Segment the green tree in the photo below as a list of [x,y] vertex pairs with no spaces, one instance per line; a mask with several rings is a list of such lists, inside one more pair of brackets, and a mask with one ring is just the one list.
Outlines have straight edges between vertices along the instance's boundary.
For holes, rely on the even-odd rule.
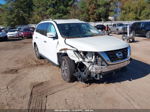
[[110,5],[111,7],[111,1],[109,0],[80,0],[78,3],[78,5],[76,7],[77,10],[75,12],[75,7],[72,8],[72,12],[71,15],[77,15],[76,17],[82,20],[87,21],[94,21],[92,22],[97,21],[108,20],[109,14],[111,10]]
[[111,1],[109,0],[97,0],[97,8],[96,12],[97,16],[97,21],[103,21],[104,19],[104,21],[108,20],[109,15],[111,11]]
[[4,24],[7,26],[11,26],[22,25],[27,24],[30,22],[28,21],[31,16],[32,8],[32,0],[7,0],[7,3],[3,5],[4,14],[2,14],[4,17],[3,16],[4,20]]
[[150,12],[149,7],[150,9],[150,4],[149,0],[131,0],[133,1],[129,0],[122,0],[122,4],[121,11],[122,9],[121,16],[121,20],[137,20],[150,19]]
[[89,21],[90,20],[88,10],[88,5],[86,1],[88,0],[81,0],[79,3],[79,8],[80,16],[79,14],[78,18],[85,21]]
[[33,5],[34,3],[33,10],[32,15],[33,15],[31,19],[31,22],[35,22],[36,23],[44,19],[52,18],[53,19],[68,18],[70,9],[72,6],[74,2],[74,0],[33,0]]

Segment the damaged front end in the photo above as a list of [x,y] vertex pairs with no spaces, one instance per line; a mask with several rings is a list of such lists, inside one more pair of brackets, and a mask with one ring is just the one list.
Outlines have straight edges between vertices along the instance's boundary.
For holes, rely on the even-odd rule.
[[102,52],[90,52],[76,51],[68,50],[67,53],[70,58],[71,59],[75,61],[76,65],[76,70],[74,75],[78,78],[78,80],[84,81],[90,79],[90,78],[94,78],[94,79],[98,80],[102,78],[104,73],[107,73],[123,67],[128,65],[130,62],[130,47],[129,47],[121,49],[112,51]]

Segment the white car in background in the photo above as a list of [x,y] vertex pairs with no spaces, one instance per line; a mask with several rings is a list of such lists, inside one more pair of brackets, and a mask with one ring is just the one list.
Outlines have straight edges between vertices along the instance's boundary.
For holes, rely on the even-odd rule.
[[130,45],[120,39],[110,36],[106,35],[102,35],[101,32],[89,24],[85,22],[79,20],[71,19],[67,19],[65,20],[47,20],[40,22],[37,26],[33,36],[33,45],[37,58],[41,59],[43,57],[49,60],[55,64],[60,66],[61,68],[61,73],[62,77],[65,81],[70,82],[77,78],[77,79],[82,81],[86,81],[92,78],[98,80],[108,73],[124,67],[128,65],[130,62]]
[[17,29],[10,29],[7,33],[7,37],[9,38],[10,37],[19,37],[19,33]]
[[7,40],[8,39],[7,36],[6,32],[4,30],[0,29],[0,40]]

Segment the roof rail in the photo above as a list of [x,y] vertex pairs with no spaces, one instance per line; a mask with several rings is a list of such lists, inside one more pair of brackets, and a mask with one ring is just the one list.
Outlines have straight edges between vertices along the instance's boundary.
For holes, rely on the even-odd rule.
[[54,19],[57,20],[69,20],[80,21],[79,19]]
[[54,20],[50,18],[49,19],[45,19],[41,21],[45,21]]

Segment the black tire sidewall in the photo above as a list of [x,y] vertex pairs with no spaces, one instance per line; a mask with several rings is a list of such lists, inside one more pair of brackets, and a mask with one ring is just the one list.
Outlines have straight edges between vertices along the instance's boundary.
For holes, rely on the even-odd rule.
[[34,48],[34,50],[35,54],[38,59],[42,59],[42,58],[39,52],[37,45],[35,43]]
[[[73,82],[75,79],[74,74],[73,76],[75,69],[75,64],[73,60],[72,60],[67,56],[63,56],[61,60],[61,75],[64,81],[69,82]],[[65,63],[67,67],[67,72],[66,70],[67,74],[65,76],[62,71],[63,65],[63,63]]]

